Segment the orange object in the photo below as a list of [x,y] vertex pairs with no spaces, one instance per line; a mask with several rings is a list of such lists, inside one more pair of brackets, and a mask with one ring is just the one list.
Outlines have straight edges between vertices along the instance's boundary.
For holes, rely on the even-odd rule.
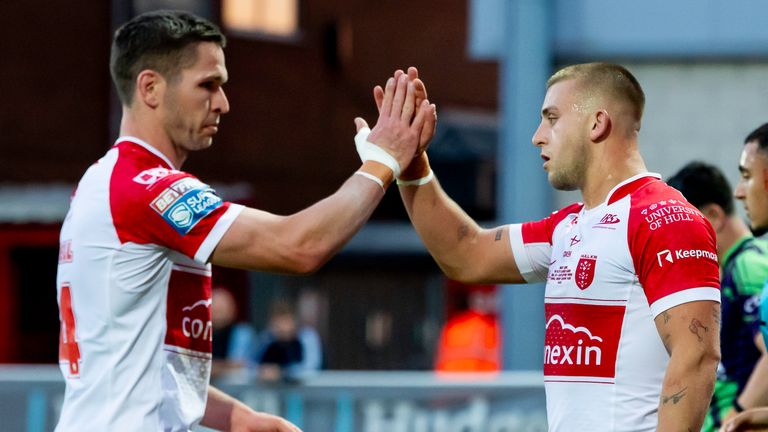
[[448,321],[442,330],[438,346],[435,370],[439,372],[495,372],[501,370],[500,345],[500,330],[498,321],[495,314],[485,314],[471,310],[461,313]]

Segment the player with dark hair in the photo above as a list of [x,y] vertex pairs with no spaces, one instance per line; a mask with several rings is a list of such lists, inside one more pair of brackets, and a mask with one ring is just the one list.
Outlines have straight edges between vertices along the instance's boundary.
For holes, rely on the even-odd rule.
[[[701,428],[711,396],[719,358],[720,291],[714,231],[703,215],[655,174],[648,173],[637,144],[645,98],[638,81],[621,65],[593,63],[565,67],[550,77],[538,127],[533,136],[550,183],[559,190],[580,190],[584,202],[570,205],[541,220],[486,229],[480,227],[445,194],[430,167],[426,153],[416,158],[398,183],[409,217],[428,249],[448,277],[466,283],[517,283],[546,281],[544,371],[549,431],[692,431]],[[383,100],[381,88],[375,89],[376,100]]]
[[228,431],[277,432],[298,431],[297,427],[280,418],[255,411],[208,385],[211,366],[211,264],[258,270],[291,273],[311,273],[329,259],[363,225],[381,199],[387,186],[408,166],[421,140],[428,140],[434,132],[435,108],[422,98],[417,108],[416,99],[422,85],[417,81],[389,79],[377,125],[369,132],[364,119],[355,119],[356,126],[369,137],[355,145],[364,163],[333,195],[293,215],[281,216],[223,201],[211,187],[180,169],[189,153],[210,147],[222,116],[230,109],[223,87],[228,78],[223,49],[226,39],[213,24],[186,12],[162,11],[138,16],[117,30],[112,47],[111,70],[123,106],[120,136],[113,147],[82,176],[61,230],[61,249],[57,279],[61,324],[60,363],[67,385],[57,431],[185,431],[197,424]]
[[745,406],[755,406],[768,378],[768,359],[759,329],[758,304],[763,285],[768,277],[768,243],[754,237],[747,226],[735,212],[731,187],[723,174],[717,167],[701,162],[691,162],[667,181],[669,185],[679,190],[691,204],[697,207],[713,226],[716,234],[718,258],[720,263],[722,320],[720,337],[722,354],[713,395],[702,431],[716,431],[726,419],[734,415]]
[[[768,228],[768,122],[753,130],[745,139],[739,163],[739,169],[741,176],[734,193],[735,197],[743,202],[753,232],[765,232]],[[735,405],[736,411],[745,410],[729,420],[725,421],[721,430],[728,431],[768,430],[768,392],[765,385],[757,385],[757,391],[752,396],[751,400],[747,401],[744,394],[739,398],[740,404]],[[768,328],[766,324],[768,320],[768,290],[764,287],[762,291],[759,314],[763,343],[768,346]]]

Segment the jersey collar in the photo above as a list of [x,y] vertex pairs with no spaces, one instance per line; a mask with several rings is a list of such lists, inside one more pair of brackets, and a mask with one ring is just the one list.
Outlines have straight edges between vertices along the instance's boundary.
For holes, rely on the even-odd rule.
[[176,169],[169,159],[161,152],[157,149],[148,143],[136,137],[130,136],[121,136],[115,141],[115,145],[116,145],[122,142],[130,142],[134,144],[138,145],[142,147],[154,155],[158,157],[166,163],[170,169]]
[[644,173],[638,174],[621,182],[612,189],[607,195],[606,201],[607,205],[610,205],[651,182],[661,180],[661,174],[646,172]]

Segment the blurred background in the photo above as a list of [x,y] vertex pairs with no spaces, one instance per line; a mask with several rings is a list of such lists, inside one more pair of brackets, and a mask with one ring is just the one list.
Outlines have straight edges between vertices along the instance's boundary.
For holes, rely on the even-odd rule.
[[[577,194],[551,191],[530,138],[536,128],[547,77],[561,65],[597,60],[619,62],[633,71],[645,89],[647,101],[640,141],[648,168],[667,177],[694,158],[718,165],[735,185],[743,137],[768,119],[768,26],[768,4],[758,0],[645,0],[189,0],[5,1],[0,16],[0,95],[0,245],[0,364],[0,379],[7,395],[24,394],[3,406],[26,414],[10,430],[48,430],[54,425],[61,381],[56,369],[13,366],[57,363],[59,328],[55,281],[59,229],[78,178],[115,142],[121,111],[108,71],[110,40],[115,28],[137,14],[156,9],[186,9],[218,23],[227,35],[226,59],[230,80],[225,88],[231,107],[210,150],[191,156],[183,168],[214,186],[223,198],[279,214],[293,213],[332,193],[360,165],[353,147],[354,116],[377,119],[371,90],[399,68],[416,65],[438,110],[438,131],[429,152],[433,168],[447,192],[484,227],[539,218],[579,198]],[[445,279],[412,230],[395,188],[391,188],[368,224],[340,254],[314,276],[296,277],[215,268],[214,284],[231,294],[235,306],[222,327],[243,323],[253,335],[244,339],[245,352],[229,366],[248,374],[234,378],[228,366],[218,379],[235,392],[256,391],[252,404],[290,416],[309,431],[388,430],[543,430],[540,373],[543,347],[543,287],[465,287]],[[258,381],[260,344],[269,338],[270,316],[277,302],[289,306],[298,329],[310,328],[318,348],[320,374],[253,386]],[[422,372],[434,370],[449,343],[450,320],[474,309],[473,293],[493,294],[492,306],[481,308],[494,342],[487,343],[485,370],[504,371],[491,380],[446,381]],[[388,405],[380,401],[405,400],[400,389],[411,387],[415,405]],[[314,389],[332,389],[326,402],[309,403]],[[394,378],[375,381],[380,371],[402,371]],[[435,400],[435,394],[455,394],[453,398]],[[355,392],[354,382],[370,390]]]

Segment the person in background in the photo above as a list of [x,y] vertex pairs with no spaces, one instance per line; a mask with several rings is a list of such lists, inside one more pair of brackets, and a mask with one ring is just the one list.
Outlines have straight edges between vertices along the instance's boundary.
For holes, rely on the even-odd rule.
[[732,189],[724,175],[717,167],[701,162],[691,162],[669,179],[668,184],[675,188],[709,220],[715,230],[718,259],[720,264],[722,317],[720,335],[722,355],[712,398],[702,430],[706,432],[716,431],[724,421],[733,416],[744,406],[755,406],[768,383],[768,359],[759,329],[758,304],[763,285],[768,276],[768,242],[755,238],[743,220],[736,214]]
[[500,342],[501,334],[500,324],[496,312],[496,285],[461,285],[466,294],[467,308],[456,313],[448,319],[441,331],[436,354],[435,370],[440,373],[447,372],[498,372],[501,368]]
[[234,297],[230,291],[220,286],[212,290],[211,318],[213,329],[212,354],[213,361],[211,374],[213,378],[217,378],[228,373],[243,370],[248,366],[255,346],[255,332],[249,323],[237,322],[238,312],[237,305]]
[[259,379],[266,381],[296,381],[313,374],[320,370],[322,365],[322,350],[319,337],[314,329],[307,326],[300,326],[295,309],[290,303],[283,301],[277,301],[271,307],[268,328],[262,333],[255,358],[257,365],[257,375]]
[[[753,131],[745,138],[739,162],[740,180],[735,189],[734,196],[742,201],[753,232],[765,232],[768,227],[768,122]],[[754,401],[745,401],[742,395],[742,406],[737,407],[736,411],[744,410],[725,422],[721,430],[730,432],[735,431],[768,431],[768,386],[763,385]],[[765,326],[768,319],[768,290],[764,287],[761,296],[761,300],[759,308],[760,323],[764,346],[768,338],[768,330]]]

